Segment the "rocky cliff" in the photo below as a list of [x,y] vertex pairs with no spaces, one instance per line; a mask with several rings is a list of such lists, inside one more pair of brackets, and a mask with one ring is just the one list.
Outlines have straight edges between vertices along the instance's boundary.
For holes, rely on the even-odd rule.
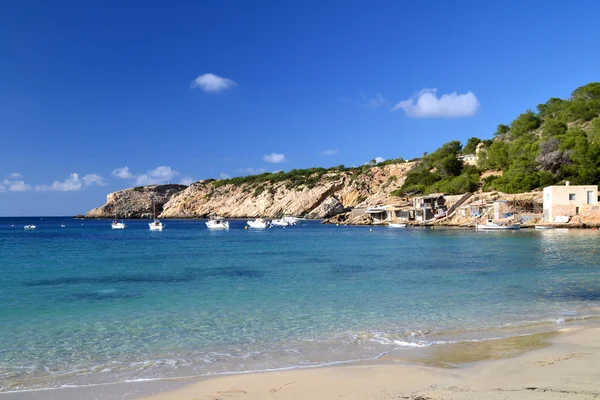
[[278,179],[277,174],[264,175],[264,180],[218,181],[207,180],[194,183],[184,190],[174,194],[164,206],[160,217],[167,218],[203,218],[213,212],[225,217],[234,218],[257,217],[276,217],[289,214],[315,219],[326,218],[357,206],[384,204],[398,200],[389,193],[403,185],[406,173],[417,165],[413,161],[381,166],[374,166],[367,169],[339,170],[332,169],[322,174],[316,173],[299,181],[292,176],[288,179]]
[[188,187],[184,185],[170,184],[165,185],[155,185],[131,188],[111,193],[107,195],[107,202],[102,206],[91,210],[84,216],[87,218],[113,218],[116,216],[119,218],[148,218],[152,217],[153,211],[153,204],[156,204],[156,214],[163,212],[163,207],[173,195],[182,191]]

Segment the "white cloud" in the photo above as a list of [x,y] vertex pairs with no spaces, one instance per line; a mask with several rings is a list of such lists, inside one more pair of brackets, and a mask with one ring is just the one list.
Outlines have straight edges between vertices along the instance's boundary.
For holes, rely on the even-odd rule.
[[373,98],[369,99],[366,105],[367,106],[371,108],[378,108],[384,106],[388,104],[388,101],[383,97],[381,93],[377,93]]
[[19,173],[14,172],[16,173],[11,173],[8,177],[8,179],[14,180],[22,178],[22,175]]
[[385,159],[381,157],[376,157],[375,160],[376,163],[380,163],[385,161]]
[[181,185],[186,185],[188,186],[195,182],[196,181],[192,178],[188,176],[186,176],[182,178],[180,182]]
[[77,173],[72,173],[63,181],[55,181],[50,185],[39,185],[35,187],[36,190],[41,191],[80,191],[83,185],[82,181]]
[[256,168],[247,167],[249,168],[242,168],[238,169],[238,171],[246,175],[255,175],[260,174],[265,172],[267,170],[264,168],[260,168],[254,169]]
[[236,82],[230,79],[221,77],[211,73],[208,73],[201,75],[194,79],[191,84],[191,89],[199,88],[205,92],[210,93],[215,93],[220,92],[234,87],[238,84]]
[[168,166],[160,166],[141,175],[136,178],[136,185],[141,186],[146,185],[167,183],[171,181],[173,177],[179,174],[178,172],[172,169]]
[[340,153],[340,151],[336,149],[329,149],[327,150],[321,151],[319,154],[322,156],[329,156],[336,155]]
[[5,179],[0,185],[0,191],[3,192],[9,191],[10,192],[23,192],[28,191],[32,189],[31,185],[27,184],[22,180]]
[[232,177],[228,174],[223,172],[221,172],[219,176],[221,180],[222,179],[229,179]]
[[273,154],[264,155],[263,160],[270,163],[280,163],[286,161],[286,158],[284,154],[275,153],[271,153]]
[[479,101],[475,95],[470,91],[464,94],[459,94],[455,92],[449,94],[445,94],[438,98],[436,93],[438,89],[423,89],[414,96],[406,100],[401,101],[393,107],[391,111],[403,109],[407,116],[415,118],[434,117],[446,117],[450,118],[469,117],[476,114],[480,105]]
[[82,181],[85,186],[97,185],[101,186],[105,186],[108,184],[105,182],[103,177],[96,174],[87,174],[81,178]]
[[135,178],[135,175],[132,174],[127,166],[119,168],[118,168],[112,171],[112,175],[119,178],[124,179],[128,179]]

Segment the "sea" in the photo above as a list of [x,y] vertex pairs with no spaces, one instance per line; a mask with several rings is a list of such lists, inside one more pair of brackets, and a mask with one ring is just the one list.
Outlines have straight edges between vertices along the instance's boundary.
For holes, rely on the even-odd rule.
[[[147,220],[126,220],[126,230],[112,230],[108,220],[80,220],[64,217],[0,218],[0,391],[4,392],[258,371],[312,367],[376,359],[388,353],[461,341],[476,341],[549,331],[597,321],[600,315],[600,230],[564,230],[487,232],[450,228],[418,228],[392,229],[385,227],[323,225],[318,221],[304,221],[296,226],[263,230],[244,229],[246,221],[232,220],[228,231],[208,231],[203,220],[165,220],[165,231],[149,232]],[[29,224],[37,225],[33,232],[22,229]]]

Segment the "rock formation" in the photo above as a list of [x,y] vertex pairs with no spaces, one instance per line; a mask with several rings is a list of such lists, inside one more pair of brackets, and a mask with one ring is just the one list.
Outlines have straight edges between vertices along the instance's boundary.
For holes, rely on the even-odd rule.
[[108,194],[107,201],[103,206],[93,209],[86,213],[85,218],[114,218],[115,216],[119,218],[151,218],[153,214],[153,204],[156,204],[156,212],[158,216],[163,210],[164,204],[175,194],[187,188],[185,185],[169,184],[164,185],[154,185],[130,188]]
[[314,184],[306,184],[294,185],[292,181],[285,180],[275,183],[249,183],[217,185],[217,181],[207,180],[194,183],[185,190],[175,194],[164,206],[161,218],[203,218],[213,212],[228,218],[279,217],[285,214],[290,214],[315,219],[327,218],[342,212],[346,209],[358,206],[385,204],[396,200],[390,193],[403,185],[406,173],[417,164],[413,162],[407,162],[382,166],[375,166],[359,174],[349,171],[330,171],[325,174]]

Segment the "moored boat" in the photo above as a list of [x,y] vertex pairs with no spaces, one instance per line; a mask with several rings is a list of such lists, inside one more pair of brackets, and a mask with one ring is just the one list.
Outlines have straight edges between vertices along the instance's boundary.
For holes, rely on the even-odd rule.
[[283,227],[295,225],[295,223],[294,222],[290,222],[283,218],[281,219],[276,219],[271,221],[271,225],[274,226]]
[[407,226],[407,224],[405,223],[390,223],[388,224],[389,228],[406,228]]
[[494,223],[492,219],[487,219],[485,224],[481,224],[477,223],[476,226],[476,230],[516,230],[520,229],[520,223],[506,224],[500,224]]
[[229,229],[229,222],[224,220],[224,218],[215,214],[209,215],[209,219],[206,223],[207,228],[217,230],[225,230]]
[[535,229],[538,230],[547,230],[554,229],[554,226],[550,225],[535,225]]
[[256,229],[265,229],[270,227],[271,225],[270,221],[266,220],[262,218],[257,218],[253,221],[247,221],[248,226],[251,228]]
[[286,215],[281,219],[291,224],[295,224],[294,225],[303,220],[305,220],[305,218],[297,217],[289,215]]
[[34,225],[25,225],[24,228],[24,230],[32,230],[36,229],[36,226]]
[[156,218],[156,214],[155,205],[153,202],[154,211],[153,212],[154,221],[148,224],[149,226],[150,231],[162,231],[164,227],[164,225],[160,220]]

